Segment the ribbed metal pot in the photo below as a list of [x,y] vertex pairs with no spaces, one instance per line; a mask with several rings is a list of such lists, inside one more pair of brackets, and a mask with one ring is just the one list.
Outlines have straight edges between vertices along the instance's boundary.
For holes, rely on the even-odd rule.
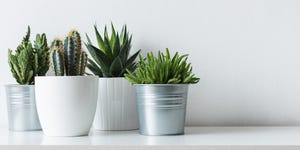
[[37,130],[41,130],[41,128],[37,112],[35,100],[35,92],[34,85],[5,85],[6,90],[7,102],[8,118],[9,130],[16,131],[26,131]]
[[188,90],[188,84],[135,84],[136,94],[137,95],[139,120],[140,134],[145,135],[175,135],[184,134],[184,129],[186,109],[187,98]]

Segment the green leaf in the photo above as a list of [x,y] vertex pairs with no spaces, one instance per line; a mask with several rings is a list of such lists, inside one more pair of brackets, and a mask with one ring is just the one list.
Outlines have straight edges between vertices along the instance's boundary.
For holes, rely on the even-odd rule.
[[110,45],[112,48],[113,50],[114,48],[114,47],[116,40],[116,35],[118,38],[118,35],[117,35],[113,25],[111,22],[111,27],[112,31],[110,41]]
[[108,72],[110,64],[111,64],[111,62],[110,58],[109,58],[104,54],[106,53],[104,53],[97,48],[92,45],[88,44],[86,44],[86,46],[89,52],[93,58],[98,64],[101,68],[103,73],[104,72]]
[[89,59],[88,60],[88,65],[87,66],[89,70],[93,72],[93,74],[99,76],[99,77],[103,77],[103,74],[101,69],[93,60]]
[[127,39],[127,28],[125,24],[122,28],[120,36],[120,39],[121,45],[125,45],[124,44]]
[[92,46],[92,43],[88,35],[86,33],[86,37],[89,45],[90,43]]
[[108,41],[109,43],[109,38],[107,30],[107,27],[105,25],[104,34],[104,40],[106,38]]
[[115,57],[119,55],[120,51],[120,45],[119,36],[118,33],[115,39],[113,49],[113,53]]
[[34,54],[34,56],[33,63],[34,61],[33,66],[33,72],[34,74],[38,74],[39,72],[39,66],[40,68],[39,63],[39,59],[38,61],[39,57],[38,59],[38,54]]
[[111,48],[109,39],[106,37],[104,39],[104,43],[105,51],[107,52],[107,56],[110,57],[111,60],[113,56],[113,52]]
[[127,66],[128,66],[134,63],[134,62],[139,54],[140,54],[141,50],[142,49],[139,50],[135,53],[127,60],[126,65]]
[[[105,53],[107,54],[108,53],[107,50],[104,45],[104,42],[98,30],[96,25],[94,25],[94,28],[95,32],[98,45],[100,50]],[[88,43],[91,44],[91,42]]]
[[120,76],[123,66],[123,65],[120,58],[118,57],[116,57],[116,58],[112,63],[110,67],[110,74],[112,74],[112,75],[117,77]]
[[31,84],[31,80],[35,79],[34,78],[34,73],[31,69],[28,73],[26,81],[26,84]]

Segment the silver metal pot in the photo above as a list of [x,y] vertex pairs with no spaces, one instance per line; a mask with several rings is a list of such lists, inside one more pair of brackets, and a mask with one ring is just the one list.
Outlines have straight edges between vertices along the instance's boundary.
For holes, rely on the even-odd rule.
[[138,112],[139,118],[140,134],[145,135],[177,135],[184,134],[184,127],[185,121],[186,107],[188,88],[188,84],[136,84],[135,86],[138,104]]
[[37,130],[41,130],[41,128],[36,108],[35,97],[35,92],[34,85],[7,85],[5,86],[6,90],[7,102],[8,118],[9,130],[16,131],[26,131]]

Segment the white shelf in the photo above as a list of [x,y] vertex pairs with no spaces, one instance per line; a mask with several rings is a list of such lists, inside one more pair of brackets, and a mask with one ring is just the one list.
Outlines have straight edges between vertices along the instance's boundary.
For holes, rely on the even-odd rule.
[[[300,127],[185,127],[185,135],[175,136],[145,136],[139,135],[137,130],[131,131],[113,131],[109,132],[105,131],[91,131],[90,136],[74,137],[45,137],[41,131],[25,132],[11,132],[4,128],[0,129],[0,148],[11,148],[30,149],[43,146],[50,148],[54,148],[58,146],[70,146],[71,149],[78,148],[83,146],[98,149],[104,148],[121,149],[125,150],[126,148],[130,149],[134,147],[140,149],[144,146],[143,150],[150,148],[161,149],[159,148],[169,149],[167,148],[176,149],[184,148],[187,149],[194,149],[192,148],[200,149],[213,148],[213,150],[221,149],[225,148],[236,149],[244,148],[248,150],[255,148],[255,150],[260,148],[265,150],[269,148],[273,150],[277,148],[293,148],[300,149]],[[55,147],[51,147],[50,145],[56,145]],[[30,145],[25,147],[24,145]]]

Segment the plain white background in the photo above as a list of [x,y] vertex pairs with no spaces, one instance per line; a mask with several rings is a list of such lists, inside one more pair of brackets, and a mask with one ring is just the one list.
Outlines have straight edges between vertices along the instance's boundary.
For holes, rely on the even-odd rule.
[[15,83],[11,75],[7,62],[7,48],[15,49],[25,33],[27,25],[31,25],[33,33],[31,37],[37,33],[46,32],[49,42],[55,37],[64,37],[70,29],[77,28],[82,34],[87,33],[94,39],[93,26],[96,22],[101,29],[112,21],[119,30],[125,22],[133,35],[132,50],[142,49],[144,53],[151,50],[156,51],[169,47],[173,52],[178,51],[182,54],[186,53],[190,54],[189,60],[193,65],[194,71],[201,79],[200,84],[190,86],[187,120],[187,125],[300,125],[300,119],[300,0],[294,0],[166,0],[39,0],[1,0],[0,5],[0,84],[1,88],[0,95],[0,126],[7,126],[6,102],[4,84]]

